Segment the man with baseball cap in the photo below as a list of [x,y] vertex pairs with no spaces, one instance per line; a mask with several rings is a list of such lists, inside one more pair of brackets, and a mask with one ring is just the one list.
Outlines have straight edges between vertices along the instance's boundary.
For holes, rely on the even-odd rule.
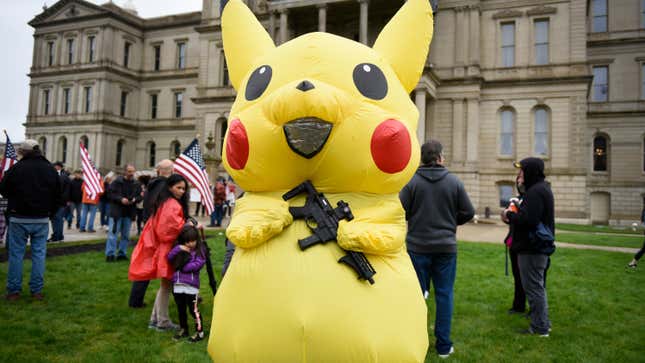
[[35,300],[43,300],[43,294],[46,248],[46,242],[49,228],[48,224],[50,216],[54,214],[61,204],[61,187],[60,180],[54,168],[42,154],[37,141],[28,139],[20,147],[18,151],[21,160],[7,171],[0,183],[0,194],[8,196],[9,229],[7,235],[9,251],[9,263],[7,279],[7,292],[6,299],[12,301],[19,300],[22,287],[22,267],[27,241],[31,241],[32,266],[31,275],[29,284],[32,296]]

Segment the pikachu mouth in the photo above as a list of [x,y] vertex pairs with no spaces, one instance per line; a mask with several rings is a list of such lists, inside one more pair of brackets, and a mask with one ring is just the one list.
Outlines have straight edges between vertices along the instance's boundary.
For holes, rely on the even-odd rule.
[[326,143],[331,133],[333,127],[332,123],[316,117],[305,117],[295,119],[284,124],[283,128],[286,139],[289,146],[295,153],[305,158],[310,159],[320,152]]

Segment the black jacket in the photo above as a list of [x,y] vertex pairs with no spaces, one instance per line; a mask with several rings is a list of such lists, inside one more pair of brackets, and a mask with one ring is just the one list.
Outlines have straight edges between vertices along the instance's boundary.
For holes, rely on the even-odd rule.
[[146,221],[152,214],[153,207],[154,202],[159,194],[166,185],[167,177],[160,176],[153,179],[148,183],[143,199],[143,220]]
[[70,187],[70,201],[74,203],[79,204],[82,202],[83,194],[82,190],[83,180],[82,178],[75,178],[71,180]]
[[56,171],[46,158],[39,153],[35,154],[31,153],[26,155],[17,163],[5,173],[0,183],[0,194],[9,199],[7,210],[10,216],[28,218],[45,218],[53,215],[62,204],[62,195],[61,181]]
[[[130,180],[126,180],[122,175],[117,178],[112,182],[109,189],[110,211],[110,217],[117,219],[117,218],[126,217],[134,219],[136,215],[136,204],[142,200],[141,193],[141,185],[133,178]],[[121,199],[126,198],[132,202],[128,205],[123,205]]]
[[474,209],[461,181],[442,166],[421,166],[412,179],[399,194],[408,222],[408,230],[406,241],[408,250],[417,253],[457,253],[456,236],[456,228],[472,219],[474,215]]
[[513,230],[513,243],[511,249],[520,254],[545,254],[542,248],[531,243],[529,236],[529,231],[535,231],[540,221],[555,234],[554,209],[554,200],[552,192],[549,186],[545,181],[544,170],[544,164],[541,159],[533,158],[528,158],[521,161],[521,166],[524,173],[524,183],[526,190],[522,203],[517,213],[506,213]]
[[63,171],[61,171],[58,175],[60,180],[62,192],[61,194],[61,198],[63,206],[67,204],[67,203],[71,201],[70,193],[71,191],[71,181],[68,175],[68,174]]

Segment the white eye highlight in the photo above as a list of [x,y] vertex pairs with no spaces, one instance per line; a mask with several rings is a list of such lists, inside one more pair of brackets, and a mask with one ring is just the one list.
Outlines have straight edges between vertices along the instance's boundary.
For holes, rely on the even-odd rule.
[[264,74],[266,71],[266,67],[262,67],[259,71],[260,74]]
[[363,65],[363,70],[366,72],[371,72],[371,68],[370,66],[366,64],[367,65]]

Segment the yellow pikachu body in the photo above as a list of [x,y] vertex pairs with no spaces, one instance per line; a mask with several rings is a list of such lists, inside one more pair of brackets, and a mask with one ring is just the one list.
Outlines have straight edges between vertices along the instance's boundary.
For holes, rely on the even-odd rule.
[[[331,34],[309,33],[277,47],[241,0],[232,0],[226,4],[222,17],[224,45],[232,83],[239,93],[231,111],[223,156],[225,168],[247,193],[238,202],[226,235],[238,247],[216,297],[208,349],[215,362],[419,362],[424,360],[428,344],[426,308],[414,270],[405,249],[406,226],[404,212],[398,199],[398,192],[413,175],[420,160],[416,132],[418,113],[409,97],[423,69],[432,35],[432,14],[428,0],[409,0],[380,34],[373,48]],[[293,220],[288,207],[304,205],[304,195],[285,203],[281,194],[308,179],[334,204],[341,199],[348,203],[355,217],[351,222],[340,221],[336,241],[300,251],[297,241],[312,234],[303,220]],[[344,254],[343,249],[364,252],[376,271],[374,286],[358,280],[353,270],[337,262]]]

